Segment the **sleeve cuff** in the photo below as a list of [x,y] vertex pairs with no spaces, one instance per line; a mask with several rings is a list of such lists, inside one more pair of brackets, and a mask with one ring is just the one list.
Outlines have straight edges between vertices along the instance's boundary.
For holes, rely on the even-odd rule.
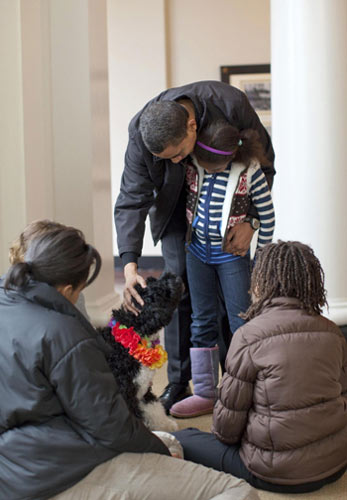
[[122,261],[123,267],[130,262],[137,263],[139,255],[135,252],[125,252],[120,255]]

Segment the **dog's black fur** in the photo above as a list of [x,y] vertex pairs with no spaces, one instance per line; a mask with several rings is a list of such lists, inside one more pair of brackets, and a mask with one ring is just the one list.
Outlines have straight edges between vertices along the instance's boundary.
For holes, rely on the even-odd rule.
[[[123,307],[113,311],[112,318],[128,328],[132,327],[142,337],[146,336],[153,340],[157,338],[160,329],[169,323],[182,295],[183,287],[182,279],[170,273],[165,273],[161,278],[157,279],[150,277],[146,280],[147,288],[142,288],[138,283],[135,287],[144,302],[143,308],[133,300],[134,305],[140,311],[137,316]],[[100,330],[104,339],[112,348],[112,352],[108,357],[108,362],[119,386],[121,392],[131,412],[144,421],[147,426],[152,427],[152,418],[145,415],[144,405],[153,404],[153,411],[158,411],[158,398],[152,393],[151,382],[145,387],[141,387],[138,380],[146,370],[155,371],[145,367],[127,352],[129,351],[115,340],[111,333],[110,326]],[[153,377],[153,373],[148,372],[146,377]],[[172,430],[167,428],[161,430]]]

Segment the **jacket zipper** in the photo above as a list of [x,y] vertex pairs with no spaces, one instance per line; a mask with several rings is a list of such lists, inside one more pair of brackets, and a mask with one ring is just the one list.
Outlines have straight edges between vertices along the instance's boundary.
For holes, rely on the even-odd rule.
[[210,259],[211,253],[211,244],[209,239],[208,238],[208,233],[210,217],[210,205],[212,194],[216,179],[217,174],[212,174],[210,179],[209,182],[206,199],[205,207],[205,221],[204,232],[206,243],[206,263],[208,263]]
[[[194,219],[195,221],[197,211],[199,198],[200,194],[200,190],[198,189],[197,195],[195,201],[194,208],[194,212],[192,216],[192,222],[188,227],[186,237],[186,243],[188,247],[191,244],[192,240],[193,227]],[[200,180],[199,178],[200,174],[198,169],[194,166],[194,168],[196,172],[196,178],[197,186],[199,186],[199,182]]]

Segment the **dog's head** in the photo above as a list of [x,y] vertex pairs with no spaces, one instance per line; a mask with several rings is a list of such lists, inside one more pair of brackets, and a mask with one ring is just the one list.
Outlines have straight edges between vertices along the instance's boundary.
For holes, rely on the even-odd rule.
[[144,301],[144,305],[142,308],[133,298],[133,303],[140,312],[137,316],[129,311],[125,310],[123,306],[116,310],[113,310],[113,318],[128,327],[132,326],[137,333],[142,336],[150,336],[156,333],[170,322],[173,314],[180,301],[184,286],[181,278],[171,273],[165,273],[162,277],[158,279],[150,277],[146,280],[147,288],[142,288],[138,283],[135,287],[137,291]]

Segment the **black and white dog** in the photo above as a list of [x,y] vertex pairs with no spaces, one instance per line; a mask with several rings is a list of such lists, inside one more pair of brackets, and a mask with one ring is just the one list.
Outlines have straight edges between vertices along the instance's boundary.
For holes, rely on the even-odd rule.
[[108,362],[119,386],[121,392],[131,412],[141,419],[150,430],[165,431],[173,431],[177,429],[177,423],[166,415],[164,407],[152,391],[152,382],[155,372],[167,359],[167,355],[160,344],[159,335],[160,329],[169,323],[182,295],[183,287],[182,279],[170,273],[166,273],[161,278],[157,279],[150,277],[146,280],[147,287],[143,288],[139,285],[134,286],[144,302],[143,308],[134,301],[134,305],[141,311],[137,316],[123,307],[113,311],[111,321],[108,327],[99,330],[107,343],[113,348],[108,357]]

